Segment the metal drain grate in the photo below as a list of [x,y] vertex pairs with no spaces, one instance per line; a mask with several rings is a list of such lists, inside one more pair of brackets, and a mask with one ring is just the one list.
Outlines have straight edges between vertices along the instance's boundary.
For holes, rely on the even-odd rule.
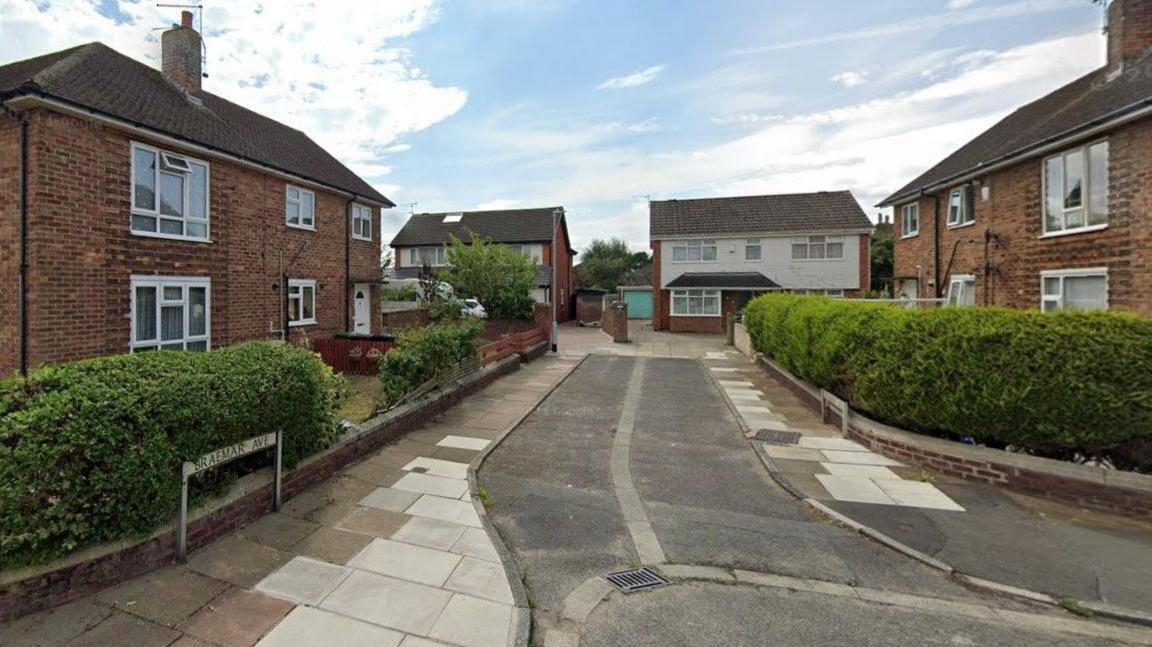
[[764,429],[758,432],[755,437],[758,440],[772,444],[787,445],[796,445],[801,437],[801,433],[797,432],[784,431]]
[[632,593],[668,585],[669,581],[659,574],[648,568],[641,568],[611,573],[604,578],[624,593]]

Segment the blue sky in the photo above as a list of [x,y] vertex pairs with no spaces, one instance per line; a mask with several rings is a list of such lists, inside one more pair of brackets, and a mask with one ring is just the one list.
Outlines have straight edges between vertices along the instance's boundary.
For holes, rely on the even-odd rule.
[[[647,246],[647,199],[851,189],[873,217],[872,205],[1006,113],[1102,63],[1101,9],[1084,0],[896,0],[799,2],[727,0],[710,3],[662,0],[389,0],[385,2],[204,2],[209,77],[204,87],[307,131],[401,205],[385,215],[385,232],[396,231],[413,202],[417,211],[564,205],[577,247],[596,237],[622,236],[639,249]],[[0,0],[0,61],[6,62],[97,39],[155,66],[158,50],[154,30],[178,17],[143,0]]]

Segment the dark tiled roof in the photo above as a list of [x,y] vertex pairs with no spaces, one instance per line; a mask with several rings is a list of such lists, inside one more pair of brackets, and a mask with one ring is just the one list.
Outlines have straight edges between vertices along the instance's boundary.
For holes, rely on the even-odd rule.
[[1029,151],[1146,106],[1152,99],[1152,57],[1145,58],[1110,80],[1106,67],[1096,70],[1015,111],[884,200],[880,206],[886,206],[915,195],[921,188],[929,188],[978,171],[983,167],[1003,160],[1026,156]]
[[[412,215],[391,242],[391,246],[437,245],[449,242],[451,235],[466,241],[472,232],[491,242],[508,243],[550,242],[552,238],[553,212],[563,207],[487,211],[430,213]],[[458,222],[443,222],[446,216],[463,214]]]
[[845,230],[870,231],[872,224],[849,191],[657,201],[650,202],[650,235],[654,239],[678,236],[769,233]]
[[716,273],[684,273],[666,285],[667,288],[743,288],[766,289],[780,288],[780,285],[758,272],[718,272]]
[[191,94],[203,104],[199,106],[159,71],[124,55],[100,43],[89,44],[0,67],[0,98],[30,94],[47,97],[85,108],[209,148],[255,162],[387,205],[393,205],[390,201],[313,141],[304,133],[207,92],[200,91]]
[[[542,266],[537,267],[534,286],[539,287],[550,287],[552,282],[552,267]],[[420,278],[422,268],[414,267],[403,267],[394,269],[394,277],[402,279],[416,279]]]

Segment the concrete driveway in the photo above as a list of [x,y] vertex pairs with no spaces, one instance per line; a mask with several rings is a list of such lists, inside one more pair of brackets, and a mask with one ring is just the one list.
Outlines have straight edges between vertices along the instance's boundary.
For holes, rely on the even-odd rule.
[[[1066,614],[969,591],[941,573],[817,517],[768,478],[701,360],[591,355],[488,458],[478,475],[492,502],[490,513],[523,575],[534,610],[535,633],[546,644],[624,645],[879,644],[1106,644],[1104,638],[1147,640],[1152,633],[1071,619]],[[673,586],[627,595],[615,591],[601,578],[610,572],[647,565],[673,578]]]

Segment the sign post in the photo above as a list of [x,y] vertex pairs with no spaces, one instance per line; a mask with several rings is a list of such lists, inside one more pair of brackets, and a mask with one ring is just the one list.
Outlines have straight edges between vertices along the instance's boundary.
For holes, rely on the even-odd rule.
[[181,468],[182,484],[178,523],[177,558],[180,563],[185,563],[187,555],[187,527],[188,483],[191,476],[222,465],[238,458],[275,446],[274,473],[274,490],[273,503],[275,512],[280,510],[282,499],[282,455],[283,431],[279,431],[250,438],[235,444],[204,454],[196,460],[183,462]]

